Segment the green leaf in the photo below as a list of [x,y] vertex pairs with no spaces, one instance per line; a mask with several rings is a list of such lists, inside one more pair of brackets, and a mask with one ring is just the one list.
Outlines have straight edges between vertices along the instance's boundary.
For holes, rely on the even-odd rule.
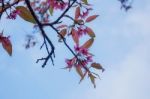
[[51,6],[50,6],[49,10],[51,17],[53,14],[54,8]]
[[88,0],[81,0],[87,5],[88,4]]
[[26,21],[30,22],[34,24],[36,23],[36,22],[30,12],[26,7],[22,6],[18,6],[17,5],[16,10],[19,10],[20,11],[19,16]]

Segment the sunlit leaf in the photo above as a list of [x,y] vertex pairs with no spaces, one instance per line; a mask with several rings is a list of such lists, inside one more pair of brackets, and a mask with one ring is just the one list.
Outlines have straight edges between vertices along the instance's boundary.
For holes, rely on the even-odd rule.
[[94,39],[95,38],[92,38],[90,39],[83,44],[82,47],[83,48],[89,49],[87,48],[91,47],[92,43],[93,45]]
[[71,34],[73,39],[76,44],[79,44],[79,39],[77,31],[73,28]]
[[87,29],[87,34],[91,37],[95,37],[95,34],[91,28],[87,27],[86,31]]
[[16,9],[20,11],[19,16],[25,20],[27,21],[35,24],[36,22],[30,12],[26,7],[22,6],[17,6]]
[[86,22],[90,22],[97,18],[99,15],[91,15],[93,16],[89,16],[86,20]]

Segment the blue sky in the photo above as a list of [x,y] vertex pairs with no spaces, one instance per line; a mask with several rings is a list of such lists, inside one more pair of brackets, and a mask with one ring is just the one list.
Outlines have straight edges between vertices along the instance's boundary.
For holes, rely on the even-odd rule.
[[[126,13],[120,9],[120,3],[116,0],[110,0],[112,1],[104,0],[91,0],[95,10],[92,12],[101,15],[98,19],[88,25],[93,27],[97,36],[94,44],[92,48],[90,49],[95,55],[94,59],[102,64],[106,70],[103,74],[100,73],[101,79],[96,81],[97,87],[95,90],[88,79],[85,79],[80,85],[78,84],[79,78],[75,71],[68,72],[59,68],[64,67],[64,58],[70,56],[71,56],[70,52],[61,44],[56,43],[56,51],[55,66],[51,66],[51,62],[43,69],[41,68],[41,64],[35,64],[36,59],[42,57],[44,54],[44,52],[39,50],[38,47],[32,49],[26,50],[23,48],[24,40],[24,36],[28,33],[32,33],[32,25],[28,23],[24,23],[20,18],[17,23],[14,21],[3,20],[0,26],[0,30],[5,29],[6,35],[11,35],[11,39],[13,43],[13,56],[9,57],[3,49],[4,48],[0,47],[0,87],[0,99],[150,99],[150,84],[150,72],[149,74],[150,66],[149,68],[150,62],[150,38],[149,40],[150,34],[150,12],[150,0],[134,0],[133,7],[130,11]],[[49,34],[50,37],[53,37],[52,40],[56,40],[51,32]],[[38,34],[35,35],[38,37]]]

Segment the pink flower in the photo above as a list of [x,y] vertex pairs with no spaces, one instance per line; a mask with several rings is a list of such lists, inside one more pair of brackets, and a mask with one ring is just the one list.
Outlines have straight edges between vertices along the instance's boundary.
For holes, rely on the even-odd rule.
[[89,55],[88,49],[80,47],[79,47],[77,44],[74,48],[77,53],[87,56]]
[[[80,66],[81,65],[82,66],[86,66],[88,63],[94,61],[92,60],[92,56],[88,51],[88,49],[81,47],[78,46],[80,45],[76,45],[74,48],[77,54],[77,56],[79,60],[75,60],[78,61],[80,60],[80,62],[73,62],[76,63]],[[68,64],[69,64],[69,63],[68,62]]]
[[88,16],[89,12],[88,8],[84,13],[83,11],[81,15],[80,13],[81,18],[86,18],[84,17]]
[[73,59],[66,59],[65,61],[67,65],[67,68],[72,68],[72,67],[74,63]]
[[77,44],[74,48],[76,52],[79,52],[80,50],[80,48]]
[[83,33],[84,35],[87,34],[87,30],[85,26],[81,25],[78,27],[77,28],[77,32],[79,37],[83,36]]
[[88,56],[87,58],[86,56],[87,62],[92,62],[93,60],[92,61],[92,56]]
[[82,54],[87,56],[89,54],[87,49],[83,48],[79,51],[82,53]]
[[16,19],[16,16],[21,13],[20,12],[19,10],[15,10],[11,12],[7,17],[9,19]]
[[65,8],[67,5],[67,3],[62,1],[56,0],[48,0],[49,5],[53,7],[52,8],[56,9],[60,9],[61,10],[65,9]]

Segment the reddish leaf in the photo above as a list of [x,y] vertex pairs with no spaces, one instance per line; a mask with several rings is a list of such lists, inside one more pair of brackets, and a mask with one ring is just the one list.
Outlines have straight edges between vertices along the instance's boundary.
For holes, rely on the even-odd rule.
[[96,88],[95,79],[96,77],[90,73],[89,72],[89,76],[91,81],[94,86],[94,88]]
[[86,22],[90,22],[97,18],[99,15],[91,15],[93,16],[89,16],[86,20]]
[[61,42],[63,36],[64,37],[67,33],[67,29],[63,29],[60,31],[60,35],[58,35],[59,39],[59,42]]
[[90,39],[82,45],[82,48],[86,48],[87,49],[93,44],[94,40],[94,38],[92,38]]
[[75,13],[75,19],[78,19],[80,15],[80,7],[77,7]]
[[79,44],[79,39],[77,31],[73,28],[72,29],[72,33],[71,31],[72,37],[73,39],[76,44]]
[[81,78],[79,83],[81,83],[81,82],[85,77],[88,72],[86,71],[83,75],[83,77]]
[[3,47],[11,57],[12,54],[12,45],[9,39],[5,37],[4,39],[3,37],[2,44]]
[[58,26],[57,29],[59,29],[67,27],[67,25],[63,25],[65,24]]
[[87,34],[92,37],[95,37],[95,34],[91,28],[87,27],[86,31],[87,29]]
[[85,76],[84,75],[80,66],[76,66],[75,69],[76,67],[76,72],[80,75],[81,79]]
[[99,63],[95,63],[95,62],[91,64],[91,68],[92,67],[96,69],[102,69],[100,70],[104,71],[104,69]]

